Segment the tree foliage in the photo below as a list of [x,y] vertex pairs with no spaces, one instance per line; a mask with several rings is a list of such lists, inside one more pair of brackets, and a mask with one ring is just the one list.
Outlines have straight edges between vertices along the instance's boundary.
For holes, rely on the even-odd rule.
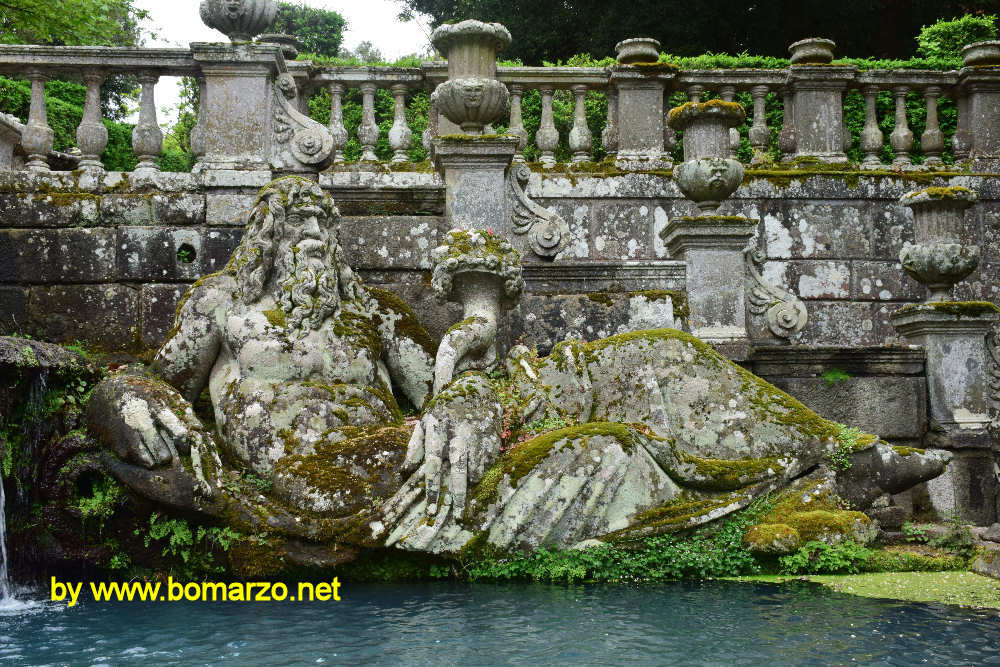
[[329,57],[337,56],[341,45],[346,21],[341,15],[333,11],[310,7],[301,2],[297,4],[281,1],[274,27],[276,32],[291,34],[303,42],[305,51]]
[[789,44],[805,37],[821,36],[836,40],[838,54],[906,59],[915,53],[914,37],[921,27],[942,18],[1000,10],[1000,0],[842,0],[834,4],[825,0],[722,0],[694,3],[689,0],[632,0],[626,4],[599,0],[565,0],[555,3],[532,0],[400,0],[409,10],[429,14],[434,25],[471,18],[502,23],[512,32],[513,42],[504,55],[531,65],[567,58],[574,54],[613,55],[617,41],[640,36],[657,38],[666,51],[685,56],[719,52],[738,53],[744,51],[765,56],[787,57]]
[[147,17],[147,12],[133,6],[133,0],[0,0],[0,43],[19,44],[133,46],[140,43],[142,34],[139,23]]
[[977,41],[993,40],[997,38],[996,15],[977,16],[967,15],[950,21],[939,21],[932,25],[923,27],[917,37],[918,54],[927,58],[947,58],[960,59],[962,47]]

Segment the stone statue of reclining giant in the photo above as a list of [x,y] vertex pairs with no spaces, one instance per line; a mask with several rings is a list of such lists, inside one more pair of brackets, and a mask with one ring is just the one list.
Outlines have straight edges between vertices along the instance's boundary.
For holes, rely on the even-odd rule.
[[[362,549],[388,547],[450,553],[474,542],[514,549],[561,546],[680,530],[717,519],[809,473],[822,477],[858,509],[940,473],[944,464],[932,455],[902,456],[872,435],[851,440],[854,467],[842,472],[823,465],[843,430],[683,332],[667,329],[635,332],[589,343],[566,341],[541,360],[519,345],[501,363],[495,351],[500,308],[516,300],[523,288],[519,255],[509,244],[486,233],[453,231],[435,252],[434,289],[464,305],[466,319],[448,331],[437,350],[409,308],[390,293],[365,286],[351,270],[339,244],[339,215],[328,195],[308,180],[288,176],[262,188],[243,240],[222,272],[199,279],[179,305],[174,326],[149,369],[132,369],[110,376],[95,391],[89,406],[90,427],[108,449],[103,458],[110,473],[136,493],[166,508],[198,513],[254,534],[273,534],[296,545],[292,558],[311,565],[331,565],[354,558]],[[198,419],[192,406],[207,386],[215,424]],[[419,420],[403,420],[394,392],[423,409]]]

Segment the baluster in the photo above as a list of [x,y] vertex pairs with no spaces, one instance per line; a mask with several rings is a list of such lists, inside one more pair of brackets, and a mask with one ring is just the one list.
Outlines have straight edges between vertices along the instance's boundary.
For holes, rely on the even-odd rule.
[[208,90],[206,81],[204,77],[197,77],[197,83],[199,90],[199,110],[196,122],[190,133],[190,148],[193,156],[199,159],[204,156],[207,150],[204,123],[205,111],[208,107],[207,90]]
[[298,111],[308,117],[310,113],[309,103],[310,99],[315,91],[315,87],[307,87],[304,82],[298,84],[298,92],[297,101]]
[[390,90],[395,99],[394,116],[394,121],[389,133],[389,143],[394,152],[391,163],[400,163],[409,161],[408,153],[412,139],[412,132],[408,126],[406,116],[405,98],[408,88],[406,84],[398,83],[391,86]]
[[882,165],[880,155],[883,145],[884,135],[879,127],[876,107],[879,90],[878,86],[872,85],[865,85],[862,90],[865,103],[865,122],[861,137],[860,147],[864,153],[864,158],[861,164],[861,169],[880,169]]
[[687,94],[690,102],[695,103],[700,103],[701,95],[706,91],[703,85],[698,84],[694,84],[689,86],[687,90]]
[[618,151],[618,91],[616,86],[608,86],[606,93],[607,103],[607,118],[605,127],[602,132],[601,138],[602,144],[609,156],[614,157]]
[[554,87],[540,88],[542,104],[540,127],[536,134],[536,144],[541,152],[540,160],[543,166],[547,168],[554,166],[556,162],[554,151],[558,145],[559,137],[558,132],[554,124],[552,103],[553,101]]
[[432,139],[439,134],[439,113],[437,100],[435,96],[431,95],[429,105],[427,126],[422,136],[422,142],[426,152],[430,157],[433,148]]
[[753,151],[753,156],[750,164],[760,164],[764,162],[766,152],[770,137],[770,133],[766,123],[766,98],[770,89],[765,85],[752,86],[750,92],[753,102],[753,121],[749,133],[749,141]]
[[912,165],[909,154],[913,146],[913,132],[908,128],[905,104],[906,95],[909,90],[908,86],[897,86],[892,89],[895,100],[895,126],[890,136],[890,142],[895,154],[892,165],[897,168],[905,168]]
[[572,163],[584,162],[590,159],[590,153],[592,146],[592,134],[587,124],[585,103],[588,86],[579,84],[571,87],[575,99],[574,124],[569,135],[569,145],[572,152]]
[[100,98],[100,87],[105,79],[105,73],[101,71],[87,71],[82,75],[87,89],[82,119],[76,133],[77,143],[82,155],[79,165],[81,169],[104,170],[100,158],[108,143],[108,131],[102,121]]
[[788,161],[794,158],[797,147],[797,133],[795,129],[794,108],[794,98],[793,91],[787,87],[782,90],[783,106],[783,115],[782,128],[779,135],[779,148],[782,154],[782,159]]
[[522,106],[523,86],[519,84],[510,84],[509,88],[511,97],[510,105],[510,119],[509,128],[507,133],[518,137],[517,151],[513,157],[513,161],[519,163],[525,162],[525,160],[523,152],[526,146],[528,136],[523,124]]
[[372,82],[364,82],[360,87],[363,97],[362,121],[357,133],[363,149],[361,161],[378,161],[374,150],[379,134],[379,128],[375,121],[374,112],[374,96],[378,86]]
[[139,162],[134,171],[158,171],[160,167],[155,163],[162,151],[163,134],[157,122],[154,88],[160,76],[153,73],[140,73],[137,78],[141,86],[140,110],[139,121],[133,132],[133,148],[138,157]]
[[332,82],[327,85],[331,99],[331,112],[329,124],[329,130],[332,136],[335,154],[334,159],[334,163],[342,163],[345,159],[344,152],[348,139],[348,133],[343,121],[342,98],[345,91],[344,83]]
[[31,83],[31,97],[28,122],[22,134],[22,146],[28,155],[27,170],[44,172],[51,171],[48,162],[48,154],[52,151],[54,143],[54,131],[48,126],[47,117],[47,110],[44,92],[44,87],[48,77],[38,70],[31,70],[26,73],[26,77]]
[[924,166],[929,167],[939,167],[943,165],[941,155],[944,149],[944,138],[939,126],[937,99],[943,90],[937,86],[928,86],[924,92],[926,107],[926,128],[921,137],[921,144],[925,157]]
[[955,162],[958,163],[969,159],[971,148],[971,137],[969,132],[968,111],[968,99],[963,91],[956,91],[957,117],[957,126],[952,141]]
[[[737,156],[740,143],[740,134],[737,128],[729,128],[730,140],[730,146],[729,144],[730,153],[729,157],[735,159]],[[720,88],[720,96],[723,101],[728,102],[734,102],[736,91],[735,86],[729,85],[725,85]]]
[[677,134],[675,130],[669,126],[668,121],[669,114],[671,109],[670,104],[670,99],[672,92],[669,86],[665,86],[663,97],[663,108],[664,112],[663,127],[663,141],[664,139],[663,153],[664,167],[672,163],[674,150],[677,144]]

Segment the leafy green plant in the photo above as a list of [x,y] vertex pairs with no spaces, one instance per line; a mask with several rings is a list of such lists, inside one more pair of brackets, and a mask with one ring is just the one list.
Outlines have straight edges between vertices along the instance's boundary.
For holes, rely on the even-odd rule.
[[945,549],[969,559],[974,553],[974,542],[969,524],[960,517],[957,512],[953,512],[948,521],[948,528],[946,533],[939,537],[931,539],[928,543],[932,546]]
[[905,537],[906,541],[914,543],[927,543],[929,538],[925,529],[911,522],[904,522],[901,528],[902,532]]
[[858,448],[860,443],[859,439],[863,434],[859,429],[852,427],[841,426],[836,438],[836,444],[834,448],[826,453],[826,457],[831,466],[836,470],[845,471],[851,468],[852,463],[850,454]]
[[124,499],[124,494],[119,484],[112,478],[102,475],[92,488],[91,495],[77,498],[72,506],[79,510],[84,519],[97,519],[103,528],[103,522],[110,518],[121,504]]
[[845,381],[851,378],[850,374],[838,368],[832,368],[823,372],[821,376],[828,385],[832,386],[840,382]]
[[948,58],[957,59],[961,58],[961,51],[964,46],[977,41],[993,40],[997,38],[996,15],[966,15],[952,20],[940,20],[929,26],[924,26],[916,39],[918,45],[917,53],[928,58]]
[[781,574],[837,574],[844,573],[855,574],[860,573],[873,554],[869,549],[852,541],[848,541],[835,545],[831,545],[818,541],[809,541],[795,553],[779,559]]
[[241,539],[242,535],[228,527],[212,527],[198,526],[193,529],[186,520],[162,518],[158,512],[150,515],[149,526],[145,533],[140,529],[135,529],[135,535],[143,537],[144,546],[148,547],[154,542],[160,542],[163,556],[177,562],[178,571],[189,579],[209,574],[217,574],[226,571],[223,566],[215,563],[214,550],[228,551],[232,544]]

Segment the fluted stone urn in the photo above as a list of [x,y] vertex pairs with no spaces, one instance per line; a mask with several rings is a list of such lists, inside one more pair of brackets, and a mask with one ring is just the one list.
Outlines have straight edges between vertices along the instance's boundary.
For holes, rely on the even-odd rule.
[[961,52],[964,66],[991,66],[1000,65],[1000,41],[994,40],[971,43],[964,47]]
[[658,61],[659,57],[660,42],[654,39],[648,38],[633,38],[619,42],[616,47],[617,62],[622,65],[628,65],[638,63],[654,63]]
[[744,169],[738,160],[727,157],[730,153],[730,136],[729,129],[740,126],[745,120],[744,108],[737,103],[713,100],[705,103],[690,102],[672,110],[668,117],[668,125],[676,131],[684,131],[683,144],[685,161],[674,169],[674,179],[685,196],[696,204],[702,212],[711,213],[717,210],[722,201],[729,197],[742,183]]
[[975,270],[979,263],[979,247],[963,244],[961,232],[964,211],[975,203],[977,197],[973,191],[963,187],[931,187],[903,195],[899,203],[913,210],[915,244],[903,248],[900,253],[900,261],[905,271],[917,281],[927,286],[930,292],[927,302],[945,301],[950,299],[952,287]]
[[200,7],[200,15],[205,24],[227,35],[232,42],[249,41],[269,28],[275,22],[278,6],[274,0],[202,0]]
[[463,133],[481,135],[485,126],[500,119],[506,110],[510,96],[505,85],[496,79],[496,56],[511,42],[511,36],[505,27],[497,23],[485,23],[473,20],[467,20],[459,23],[439,26],[432,34],[431,40],[434,45],[448,60],[448,81],[439,85],[432,95],[432,100],[447,119],[460,126]]

